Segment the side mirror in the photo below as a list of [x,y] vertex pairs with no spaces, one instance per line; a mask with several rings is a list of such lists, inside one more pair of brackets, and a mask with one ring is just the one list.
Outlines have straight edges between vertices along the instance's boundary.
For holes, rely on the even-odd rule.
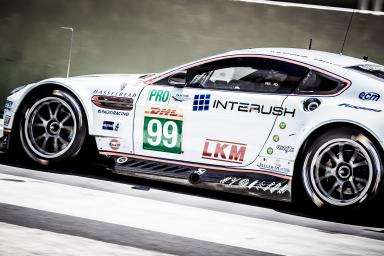
[[186,83],[186,71],[181,71],[169,77],[168,80],[169,84],[173,86],[181,88],[181,87],[185,87]]

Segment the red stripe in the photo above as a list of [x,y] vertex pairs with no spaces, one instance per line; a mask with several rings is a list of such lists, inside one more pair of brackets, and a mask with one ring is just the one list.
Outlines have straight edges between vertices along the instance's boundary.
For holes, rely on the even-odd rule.
[[128,154],[111,152],[104,151],[104,152],[100,151],[99,154],[113,156],[118,156],[134,158],[145,160],[157,161],[158,162],[168,163],[180,165],[193,167],[211,169],[218,170],[236,172],[247,173],[255,173],[268,175],[290,180],[293,178],[291,176],[287,176],[268,172],[259,170],[253,170],[239,169],[220,167],[213,166],[200,164],[194,164],[188,163],[169,160],[161,159],[154,158],[141,156]]

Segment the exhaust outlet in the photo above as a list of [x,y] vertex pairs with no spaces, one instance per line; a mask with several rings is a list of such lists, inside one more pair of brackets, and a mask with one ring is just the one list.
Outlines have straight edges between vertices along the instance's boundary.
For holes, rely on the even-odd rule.
[[199,183],[200,179],[200,176],[206,172],[206,169],[199,168],[199,169],[195,171],[189,175],[188,179],[191,184],[195,184]]

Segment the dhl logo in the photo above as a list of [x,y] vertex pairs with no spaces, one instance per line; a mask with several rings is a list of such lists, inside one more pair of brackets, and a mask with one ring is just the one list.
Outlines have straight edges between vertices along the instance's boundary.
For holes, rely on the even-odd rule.
[[180,110],[176,108],[172,108],[154,107],[147,107],[145,111],[145,115],[147,116],[162,117],[167,117],[173,119],[182,119],[183,117],[181,110]]

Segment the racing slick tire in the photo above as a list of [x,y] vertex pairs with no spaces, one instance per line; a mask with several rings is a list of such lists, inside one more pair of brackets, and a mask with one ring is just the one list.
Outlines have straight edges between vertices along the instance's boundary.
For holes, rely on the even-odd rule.
[[357,129],[351,128],[339,128],[329,130],[311,142],[305,152],[302,168],[302,178],[303,186],[306,192],[315,205],[320,208],[333,209],[355,209],[367,204],[381,189],[381,180],[383,176],[383,167],[378,148],[373,141]]
[[49,92],[38,95],[32,96],[25,105],[21,112],[21,117],[19,122],[20,138],[21,145],[23,150],[29,158],[38,163],[44,165],[59,163],[76,156],[82,148],[87,134],[87,124],[84,112],[76,98],[71,94],[63,90],[55,89]]

